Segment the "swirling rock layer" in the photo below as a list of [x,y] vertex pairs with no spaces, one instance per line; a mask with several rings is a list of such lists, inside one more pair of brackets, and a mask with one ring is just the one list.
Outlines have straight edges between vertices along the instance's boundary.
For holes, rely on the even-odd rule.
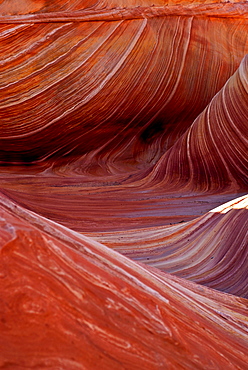
[[248,296],[247,235],[247,167],[248,77],[247,6],[246,2],[135,0],[123,1],[5,0],[0,2],[0,208],[0,368],[117,369],[246,369],[248,361],[247,300]]
[[1,297],[5,297],[1,309],[1,367],[55,367],[77,369],[83,366],[87,368],[133,368],[158,369],[183,367],[188,368],[196,367],[211,368],[217,367],[244,368],[248,360],[247,356],[245,319],[247,314],[246,300],[201,288],[191,283],[137,264],[100,244],[16,206],[5,199],[1,197],[1,230],[3,230],[1,257]]
[[168,150],[154,170],[152,176],[159,177],[161,173],[165,174],[164,179],[165,182],[169,180],[170,185],[176,179],[177,186],[181,183],[193,188],[202,186],[206,189],[217,188],[221,188],[229,184],[238,188],[247,188],[247,119],[248,93],[248,54],[242,61],[238,69],[221,90],[212,100],[205,110],[197,118],[186,132],[169,151]]
[[[248,52],[247,41],[247,19],[242,17],[221,18],[208,16],[202,17],[192,15],[181,15],[180,8],[171,16],[148,17],[144,14],[135,19],[123,19],[113,14],[110,21],[98,20],[96,11],[90,10],[92,21],[81,21],[76,10],[72,22],[67,22],[68,13],[61,19],[49,19],[50,11],[33,15],[39,23],[34,23],[31,14],[25,19],[20,16],[0,17],[0,40],[3,46],[2,50],[0,70],[0,161],[5,162],[32,162],[51,156],[60,157],[68,154],[76,156],[96,151],[95,155],[113,160],[130,160],[130,157],[140,162],[155,160],[186,130],[235,71],[244,55]],[[13,18],[21,21],[18,25],[10,23]],[[65,13],[57,11],[57,16]],[[44,16],[49,17],[44,24]]]
[[194,220],[171,226],[164,226],[150,229],[122,231],[102,234],[93,233],[88,234],[106,245],[133,259],[158,268],[163,271],[169,272],[173,274],[219,290],[248,298],[247,255],[248,251],[247,238],[247,219],[248,197],[244,196],[217,208]]

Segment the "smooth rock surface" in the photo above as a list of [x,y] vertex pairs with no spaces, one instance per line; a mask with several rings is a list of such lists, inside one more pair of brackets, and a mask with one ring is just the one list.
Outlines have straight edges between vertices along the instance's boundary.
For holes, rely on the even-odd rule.
[[0,0],[0,366],[4,369],[104,369],[148,369],[247,369],[248,357],[248,289],[247,193],[248,135],[248,4],[240,1],[142,0],[76,0]]

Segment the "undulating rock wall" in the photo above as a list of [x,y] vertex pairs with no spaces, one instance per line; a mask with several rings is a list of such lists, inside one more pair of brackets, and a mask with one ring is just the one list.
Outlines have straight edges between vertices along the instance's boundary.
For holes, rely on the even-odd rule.
[[248,369],[248,306],[247,175],[248,153],[248,4],[240,1],[86,0],[0,0],[0,369],[129,369]]

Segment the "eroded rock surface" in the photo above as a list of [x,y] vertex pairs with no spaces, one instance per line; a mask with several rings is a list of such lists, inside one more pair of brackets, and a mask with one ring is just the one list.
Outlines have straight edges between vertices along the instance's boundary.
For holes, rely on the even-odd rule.
[[247,206],[248,80],[247,3],[238,1],[193,1],[131,0],[127,1],[0,0],[0,323],[0,368],[105,369],[247,369],[248,329],[247,317],[248,279]]

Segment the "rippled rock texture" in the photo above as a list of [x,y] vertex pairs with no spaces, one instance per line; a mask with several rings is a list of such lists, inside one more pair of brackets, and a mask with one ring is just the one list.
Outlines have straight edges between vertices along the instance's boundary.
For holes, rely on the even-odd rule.
[[0,329],[0,368],[103,369],[246,369],[248,361],[247,299],[248,295],[247,191],[248,95],[248,7],[247,2],[135,0],[124,1],[0,0]]

